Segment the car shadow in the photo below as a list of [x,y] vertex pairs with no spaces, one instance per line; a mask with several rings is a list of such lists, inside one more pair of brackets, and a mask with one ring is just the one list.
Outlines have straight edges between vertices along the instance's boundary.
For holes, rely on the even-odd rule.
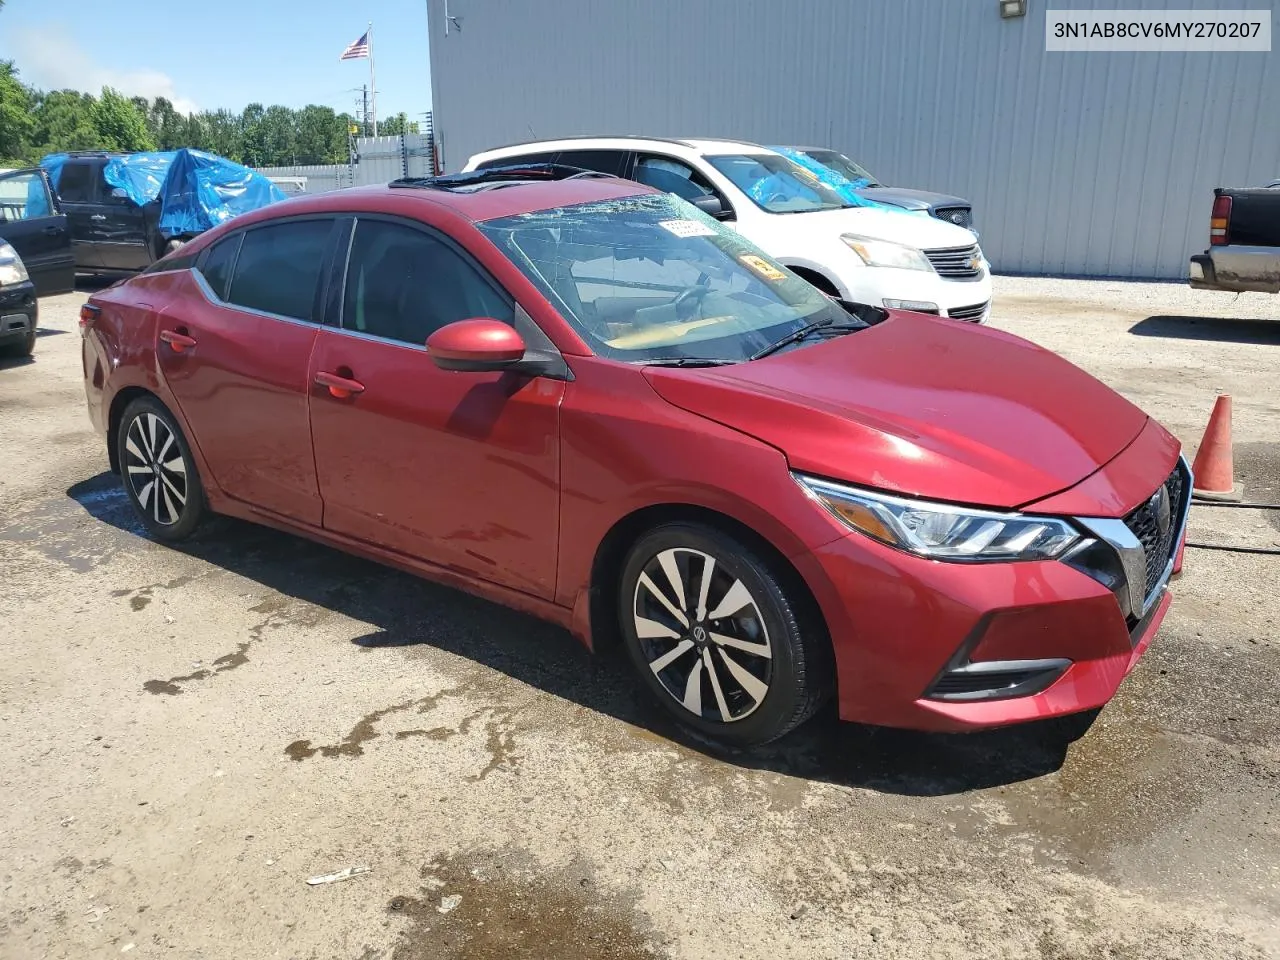
[[[621,651],[611,649],[593,656],[565,630],[458,591],[296,537],[221,516],[191,539],[172,548],[273,590],[374,627],[350,641],[373,654],[423,644],[455,654],[541,690],[629,724],[645,736],[672,740],[718,761],[746,768],[910,796],[940,796],[1012,783],[1053,772],[1062,765],[1070,742],[1085,732],[1095,715],[962,735],[928,734],[838,722],[833,704],[812,721],[777,743],[747,751],[728,751],[692,739],[647,698]],[[142,529],[114,474],[104,473],[68,488],[67,495],[95,518],[137,537]]]
[[1138,336],[1207,341],[1258,344],[1280,344],[1280,321],[1275,320],[1161,315],[1155,315],[1140,321],[1130,328],[1129,332]]

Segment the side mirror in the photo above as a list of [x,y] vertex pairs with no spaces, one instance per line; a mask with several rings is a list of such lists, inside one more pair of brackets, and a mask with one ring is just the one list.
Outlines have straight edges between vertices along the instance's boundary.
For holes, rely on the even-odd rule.
[[468,372],[500,371],[516,364],[525,356],[526,346],[520,334],[509,325],[493,318],[472,318],[445,325],[430,335],[426,342],[429,355],[437,367],[445,371]]
[[704,213],[718,220],[726,220],[731,218],[731,212],[724,207],[719,198],[711,194],[707,194],[694,198],[690,202]]

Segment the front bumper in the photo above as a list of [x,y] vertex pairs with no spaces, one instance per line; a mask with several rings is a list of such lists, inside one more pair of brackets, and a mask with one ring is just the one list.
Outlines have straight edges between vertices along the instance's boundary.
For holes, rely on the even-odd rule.
[[0,344],[25,339],[29,334],[37,329],[38,319],[38,304],[34,285],[30,280],[0,288]]
[[[843,719],[871,724],[943,731],[975,730],[1091,710],[1108,702],[1152,640],[1171,603],[1166,584],[1181,552],[1191,480],[1186,472],[1187,496],[1162,547],[1169,555],[1153,568],[1150,585],[1143,565],[1126,564],[1118,543],[1115,569],[1143,581],[1131,592],[1127,580],[1109,583],[1062,560],[987,564],[941,563],[906,554],[852,532],[795,560],[825,614],[836,654],[840,714]],[[1132,452],[1109,465],[1113,490],[1134,478],[1136,457]],[[1120,516],[1137,515],[1158,481],[1147,481],[1140,500],[1122,504]],[[1164,459],[1142,456],[1147,475],[1168,465]],[[1155,441],[1134,444],[1145,452]]]
[[984,323],[989,318],[993,289],[989,267],[984,266],[980,276],[970,279],[946,279],[933,272],[866,266],[857,268],[838,278],[845,299],[885,307],[885,300],[910,301],[935,304],[938,310],[929,312],[967,322]]

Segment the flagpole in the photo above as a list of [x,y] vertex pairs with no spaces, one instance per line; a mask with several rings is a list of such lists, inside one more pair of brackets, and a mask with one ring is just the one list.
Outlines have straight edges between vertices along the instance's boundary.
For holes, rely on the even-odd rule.
[[376,100],[376,81],[374,59],[372,24],[370,21],[368,27],[368,43],[371,78],[372,106],[372,132],[374,137],[378,137],[377,111]]

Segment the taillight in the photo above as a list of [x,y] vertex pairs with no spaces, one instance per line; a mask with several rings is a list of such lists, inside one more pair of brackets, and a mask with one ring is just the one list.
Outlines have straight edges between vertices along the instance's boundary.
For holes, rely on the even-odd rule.
[[1225,195],[1217,195],[1214,201],[1211,214],[1211,220],[1210,239],[1211,245],[1224,245],[1229,243],[1228,228],[1232,204],[1232,197]]
[[92,326],[101,313],[101,308],[90,303],[84,303],[80,309],[79,318],[79,325],[82,331]]

